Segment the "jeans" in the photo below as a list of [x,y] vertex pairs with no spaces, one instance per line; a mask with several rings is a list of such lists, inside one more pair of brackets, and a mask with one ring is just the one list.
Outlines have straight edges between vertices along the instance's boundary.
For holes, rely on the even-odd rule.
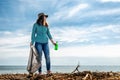
[[[47,71],[50,71],[51,66],[50,61],[49,48],[48,43],[42,43],[36,42],[35,45],[35,47],[38,53],[40,59],[39,59],[41,63],[42,59],[42,52],[43,50],[44,54],[46,62],[46,67]],[[42,67],[42,63],[38,70],[38,72],[42,72],[41,67]]]

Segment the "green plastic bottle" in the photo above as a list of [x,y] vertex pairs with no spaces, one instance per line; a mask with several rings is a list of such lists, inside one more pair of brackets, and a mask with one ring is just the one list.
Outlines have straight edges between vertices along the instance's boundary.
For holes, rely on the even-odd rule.
[[54,47],[54,50],[58,50],[58,43],[57,41]]

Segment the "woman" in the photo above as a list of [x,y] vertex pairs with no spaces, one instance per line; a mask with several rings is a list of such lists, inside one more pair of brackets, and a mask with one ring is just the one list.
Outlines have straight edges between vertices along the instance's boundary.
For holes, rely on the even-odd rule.
[[[50,68],[51,68],[50,60],[50,56],[49,53],[50,55],[48,43],[48,37],[54,46],[56,43],[54,42],[50,33],[46,19],[48,16],[48,15],[43,14],[45,13],[39,13],[38,16],[38,18],[35,24],[34,25],[32,30],[31,41],[30,45],[33,45],[35,42],[35,47],[39,55],[39,59],[41,63],[42,57],[42,50],[44,52],[45,60],[46,60],[46,64],[47,74],[50,74],[51,72]],[[43,66],[40,66],[38,70],[39,74],[43,73],[42,72],[41,67]]]

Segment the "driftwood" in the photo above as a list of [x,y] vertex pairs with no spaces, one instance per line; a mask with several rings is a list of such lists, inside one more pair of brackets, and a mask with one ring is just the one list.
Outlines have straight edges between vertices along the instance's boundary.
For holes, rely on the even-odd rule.
[[75,69],[72,73],[73,73],[77,72],[75,71],[80,72],[79,69],[80,65],[78,64]]
[[92,75],[88,73],[87,73],[85,77],[81,79],[84,80],[92,80]]
[[[85,76],[85,77],[82,78],[82,80],[92,80],[92,75],[89,73],[88,72]],[[80,73],[79,69],[80,65],[78,64],[75,69],[75,71],[74,69],[72,73],[75,73],[77,70],[77,73]]]

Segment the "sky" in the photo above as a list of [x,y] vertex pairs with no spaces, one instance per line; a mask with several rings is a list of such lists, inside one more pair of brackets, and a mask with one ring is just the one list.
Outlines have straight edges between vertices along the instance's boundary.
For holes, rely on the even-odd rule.
[[[120,0],[0,0],[0,65],[27,65],[28,58],[30,49],[29,44],[31,40],[31,33],[33,25],[36,22],[38,13],[43,12],[49,16],[47,20],[49,24],[49,28],[52,35],[54,41],[58,41],[59,48],[60,49],[56,51],[55,52],[54,47],[50,41],[49,40],[51,61],[52,65],[76,65],[79,61],[81,65],[120,65],[120,4]],[[43,57],[43,61],[44,63],[44,59]]]

